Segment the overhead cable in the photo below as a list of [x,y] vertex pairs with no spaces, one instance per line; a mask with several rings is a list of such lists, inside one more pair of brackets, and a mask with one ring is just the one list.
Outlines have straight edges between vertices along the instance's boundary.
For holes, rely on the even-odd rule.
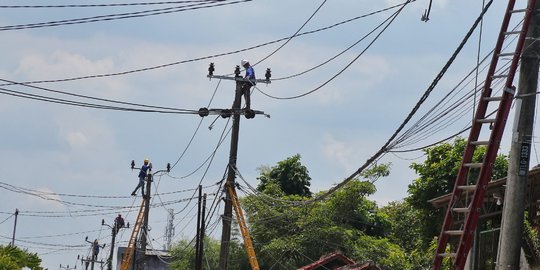
[[119,3],[97,4],[78,4],[56,5],[0,5],[0,8],[7,8],[5,9],[13,8],[17,8],[21,9],[26,8],[77,8],[100,7],[109,7],[132,6],[140,6],[161,5],[180,4],[191,3],[212,2],[215,0],[184,0],[182,1],[172,1],[150,2],[145,2],[123,3]]
[[[10,85],[16,85],[30,88],[47,92],[63,95],[71,96],[79,98],[92,100],[116,104],[132,106],[145,108],[152,109],[162,110],[164,111],[168,110],[178,112],[198,113],[198,111],[185,109],[151,105],[129,102],[103,98],[95,97],[63,91],[33,85],[0,78],[0,81],[6,82]],[[83,104],[108,107],[110,106],[88,103],[84,103],[80,102],[61,99],[38,95],[2,88],[1,89],[5,91],[23,96],[28,95],[26,96],[33,97],[43,99],[49,99],[53,101],[66,102],[71,102],[83,105]],[[109,107],[112,108],[127,109],[129,108],[115,107]]]
[[[290,36],[244,48],[222,53],[200,57],[163,64],[131,70],[112,73],[108,73],[82,76],[60,79],[42,80],[26,81],[21,83],[29,85],[32,84],[49,83],[73,81],[77,80],[118,76],[147,71],[164,68],[181,64],[200,61],[230,55],[236,54],[255,49],[274,44],[291,38]],[[361,19],[370,16],[390,10],[407,4],[407,2],[383,9],[346,20],[324,27],[313,30],[300,33],[295,36],[297,37],[331,29],[335,27]],[[0,85],[1,86],[10,85],[9,84]],[[412,2],[417,0],[408,0]]]
[[301,203],[307,204],[322,200],[339,189],[340,189],[356,177],[376,160],[392,149],[387,148],[399,134],[429,96],[448,69],[452,64],[467,42],[482,18],[492,4],[493,0],[490,0],[482,11],[481,13],[467,33],[450,58],[439,73],[411,111],[400,125],[381,148],[353,173],[345,179],[325,192],[310,200]]
[[[387,23],[383,28],[366,47],[362,52],[361,52],[342,69],[316,88],[302,94],[286,97],[279,97],[270,95],[260,90],[257,86],[253,87],[266,96],[274,99],[285,100],[300,98],[315,92],[321,89],[340,75],[346,70],[362,56],[378,39],[393,22],[405,7],[406,5],[405,3],[399,10],[395,12],[389,17],[381,23],[383,24]],[[407,4],[411,2],[413,0],[408,0]]]
[[201,9],[206,8],[230,5],[235,4],[252,1],[253,0],[241,0],[223,3],[223,0],[214,0],[209,3],[217,3],[212,5],[194,4],[184,6],[172,7],[157,9],[134,12],[115,14],[104,15],[89,17],[74,19],[53,21],[38,23],[24,24],[16,25],[0,26],[0,31],[4,31],[39,28],[58,26],[70,25],[113,20],[144,17],[149,16],[166,14],[184,11]]
[[292,39],[298,35],[298,34],[307,24],[319,11],[327,1],[328,0],[324,0],[318,7],[303,24],[296,32],[292,35],[282,44],[276,49],[266,56],[260,60],[253,64],[253,67],[269,58],[291,41]]

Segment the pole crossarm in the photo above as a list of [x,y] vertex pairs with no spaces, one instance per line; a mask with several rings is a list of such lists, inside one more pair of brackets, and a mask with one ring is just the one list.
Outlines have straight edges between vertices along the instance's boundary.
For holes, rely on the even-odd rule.
[[233,77],[221,75],[207,75],[208,78],[211,79],[213,78],[227,80],[232,80],[242,82],[249,82],[254,83],[252,82],[258,83],[262,83],[269,84],[272,82],[268,79],[257,79],[253,81],[253,80],[246,79],[242,77]]
[[[198,112],[199,116],[203,117],[211,115],[219,115],[224,118],[228,118],[232,115],[245,115],[247,114],[245,109],[227,109],[211,108],[207,108],[203,107],[205,108],[200,108]],[[263,111],[257,110],[249,110],[255,114],[257,114],[262,115],[268,118],[272,117],[271,116]]]

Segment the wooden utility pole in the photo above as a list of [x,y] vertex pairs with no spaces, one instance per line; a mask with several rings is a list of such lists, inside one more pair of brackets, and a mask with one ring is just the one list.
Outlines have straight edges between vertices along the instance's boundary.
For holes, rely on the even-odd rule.
[[529,168],[529,161],[532,139],[537,86],[538,81],[540,42],[540,1],[536,1],[521,58],[519,82],[515,105],[516,110],[513,130],[509,164],[503,208],[501,231],[496,265],[496,269],[519,269],[525,206],[526,202],[527,176]]

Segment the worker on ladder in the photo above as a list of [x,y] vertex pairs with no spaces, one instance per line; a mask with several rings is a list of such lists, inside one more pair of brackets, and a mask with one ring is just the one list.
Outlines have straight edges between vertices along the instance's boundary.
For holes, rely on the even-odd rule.
[[139,177],[139,182],[137,186],[133,192],[131,194],[132,196],[136,196],[136,193],[139,188],[141,188],[141,194],[144,198],[145,194],[144,190],[145,180],[146,179],[149,169],[151,172],[152,166],[152,164],[150,163],[148,158],[144,160],[144,163],[140,170],[138,177]]

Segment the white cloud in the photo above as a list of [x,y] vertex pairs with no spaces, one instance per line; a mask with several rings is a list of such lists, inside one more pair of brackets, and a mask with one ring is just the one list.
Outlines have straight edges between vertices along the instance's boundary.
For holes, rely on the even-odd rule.
[[82,74],[94,74],[110,72],[114,69],[114,65],[112,59],[101,59],[93,61],[79,54],[61,50],[58,50],[50,55],[36,54],[24,56],[21,60],[18,68],[16,72],[37,77],[45,75],[48,77],[60,77],[69,74],[77,75]]
[[86,135],[79,131],[71,131],[73,132],[69,132],[65,135],[66,137],[66,139],[72,148],[81,148],[87,145],[88,143],[88,139]]
[[351,144],[346,142],[336,140],[336,139],[330,136],[327,136],[323,145],[323,152],[327,160],[332,160],[337,163],[342,167],[347,170],[352,170],[356,164],[354,161],[355,151]]

